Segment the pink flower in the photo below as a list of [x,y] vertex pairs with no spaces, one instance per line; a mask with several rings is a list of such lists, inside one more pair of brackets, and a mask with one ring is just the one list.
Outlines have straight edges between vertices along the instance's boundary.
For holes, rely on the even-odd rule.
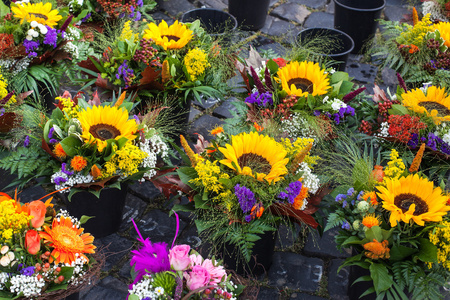
[[191,262],[191,266],[195,266],[199,265],[205,268],[211,276],[210,282],[211,284],[215,284],[219,283],[224,275],[226,275],[226,272],[223,266],[214,266],[212,260],[208,259],[203,259],[201,255],[195,254],[191,254],[193,255],[190,255]]
[[188,289],[192,291],[197,289],[201,287],[207,286],[209,284],[211,276],[206,268],[203,267],[199,265],[197,265],[193,267],[191,272],[184,272],[184,277],[185,277]]
[[188,245],[178,245],[176,246],[175,246],[170,250],[169,257],[170,264],[173,270],[178,271],[182,271],[186,270],[189,266],[191,262],[190,257],[189,259],[190,246]]

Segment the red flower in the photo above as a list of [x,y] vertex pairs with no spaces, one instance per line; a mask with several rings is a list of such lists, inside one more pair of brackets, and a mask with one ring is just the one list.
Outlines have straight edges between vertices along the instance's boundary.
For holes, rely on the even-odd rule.
[[41,239],[37,231],[35,230],[28,230],[25,236],[25,247],[27,250],[31,255],[35,255],[39,252],[40,248],[40,243]]
[[280,68],[286,66],[287,62],[286,60],[280,57],[281,58],[276,58],[272,60],[276,63],[277,63],[278,67]]
[[405,115],[402,116],[398,115],[390,115],[388,119],[389,129],[388,131],[389,135],[397,139],[403,143],[407,143],[413,133],[418,134],[421,129],[425,129],[427,126],[425,123],[421,122],[419,118],[415,116]]

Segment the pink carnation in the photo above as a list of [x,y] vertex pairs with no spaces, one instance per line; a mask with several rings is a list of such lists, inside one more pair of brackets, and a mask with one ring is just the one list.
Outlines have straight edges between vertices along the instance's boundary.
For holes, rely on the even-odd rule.
[[207,286],[209,284],[211,276],[206,268],[203,267],[199,265],[197,265],[192,268],[192,271],[188,272],[184,272],[183,276],[184,275],[188,289],[192,291],[197,289],[201,287]]
[[203,260],[202,256],[197,254],[193,254],[190,256],[191,262],[191,266],[194,266],[199,265],[203,267],[208,271],[211,276],[211,280],[210,282],[211,284],[215,284],[219,283],[224,275],[226,275],[226,272],[223,266],[214,266],[212,262],[212,260],[208,259]]

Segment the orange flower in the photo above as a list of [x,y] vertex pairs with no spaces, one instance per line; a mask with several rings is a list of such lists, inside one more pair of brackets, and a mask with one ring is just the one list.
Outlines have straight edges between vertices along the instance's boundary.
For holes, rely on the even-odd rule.
[[96,165],[95,164],[91,167],[91,171],[90,172],[92,176],[93,176],[95,180],[96,179],[102,174],[100,168]]
[[81,156],[78,156],[78,155],[74,157],[73,158],[71,161],[71,166],[73,169],[74,170],[79,172],[84,169],[87,165],[87,160]]
[[372,191],[373,192],[368,192],[364,193],[364,195],[362,197],[364,200],[369,202],[373,205],[377,205],[378,203],[376,193]]
[[59,143],[57,144],[56,144],[53,150],[53,152],[58,158],[62,159],[66,158],[67,155],[64,150],[61,144]]
[[27,210],[28,214],[34,218],[32,219],[31,220],[31,224],[34,228],[38,228],[42,226],[44,224],[46,211],[46,206],[43,201],[37,200],[24,205],[24,210]]
[[304,198],[305,200],[308,195],[308,188],[303,185],[302,186],[300,193],[295,197],[294,202],[292,205],[295,209],[299,210],[303,207],[304,203]]
[[194,152],[189,145],[187,141],[183,135],[180,135],[180,142],[191,162],[192,167],[195,167],[197,164],[197,158]]
[[409,53],[412,54],[419,51],[419,49],[416,45],[412,44],[408,47],[410,47]]
[[264,211],[264,207],[260,204],[256,204],[258,205],[254,205],[251,210],[251,214],[252,216],[256,215],[257,218],[260,218],[262,215]]
[[263,127],[259,125],[258,125],[255,121],[253,125],[255,129],[259,132],[265,129],[263,128],[265,127]]
[[378,182],[382,182],[383,180],[384,174],[383,167],[379,165],[375,165],[373,171],[371,173],[371,179],[372,179]]
[[368,228],[370,228],[374,226],[378,226],[380,225],[380,221],[378,217],[375,217],[375,214],[369,214],[364,217],[362,221],[362,224]]
[[31,255],[35,255],[39,252],[40,248],[40,243],[41,239],[37,231],[35,230],[28,230],[25,236],[25,247],[27,250]]
[[375,259],[388,259],[390,256],[389,251],[391,250],[387,247],[389,243],[386,239],[381,243],[374,239],[373,238],[373,242],[369,242],[363,245],[364,249],[368,251],[363,252],[368,258]]
[[95,238],[88,233],[83,233],[84,228],[76,228],[71,219],[72,218],[61,216],[60,219],[54,218],[51,228],[47,226],[43,226],[44,232],[39,233],[41,237],[50,247],[54,248],[49,259],[51,264],[54,260],[56,264],[61,263],[65,263],[70,264],[77,259],[76,254],[78,253],[80,257],[84,257],[88,262],[89,260],[83,253],[95,253],[96,246],[92,244]]
[[409,170],[410,173],[413,173],[418,171],[421,163],[425,148],[425,143],[422,143],[415,157],[412,162],[410,167]]
[[221,127],[216,127],[215,129],[211,130],[211,134],[214,135],[218,135],[220,133],[224,132],[224,129]]

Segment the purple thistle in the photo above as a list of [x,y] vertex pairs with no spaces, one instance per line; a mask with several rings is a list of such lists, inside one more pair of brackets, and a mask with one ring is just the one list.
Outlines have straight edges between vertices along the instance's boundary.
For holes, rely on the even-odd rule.
[[238,199],[241,208],[244,214],[249,213],[254,205],[256,204],[256,199],[254,193],[248,188],[244,186],[240,186],[239,184],[236,184],[235,188],[235,194]]
[[73,17],[73,15],[70,15],[63,24],[60,29],[60,31],[66,31],[66,30],[72,21]]
[[349,93],[350,94],[345,95],[342,99],[343,102],[347,104],[349,102],[355,97],[359,94],[365,90],[366,90],[366,87],[361,87],[354,91]]
[[397,73],[397,77],[400,87],[403,88],[405,92],[407,92],[407,88],[405,82],[401,76],[400,73]]
[[177,284],[174,295],[174,300],[180,300],[182,295],[183,287],[183,281],[181,277],[176,276],[176,284]]
[[250,66],[251,74],[255,84],[257,88],[259,93],[262,94],[266,92],[266,90],[263,85],[259,77],[256,73],[256,72],[252,66]]
[[23,146],[26,148],[29,147],[30,141],[30,137],[27,135],[24,140]]
[[11,98],[14,94],[14,90],[13,92],[8,93],[4,98],[0,100],[0,107],[4,107],[2,106],[5,105]]
[[267,87],[270,91],[274,91],[274,87],[273,87],[270,73],[267,67],[266,66],[265,73],[265,82]]

